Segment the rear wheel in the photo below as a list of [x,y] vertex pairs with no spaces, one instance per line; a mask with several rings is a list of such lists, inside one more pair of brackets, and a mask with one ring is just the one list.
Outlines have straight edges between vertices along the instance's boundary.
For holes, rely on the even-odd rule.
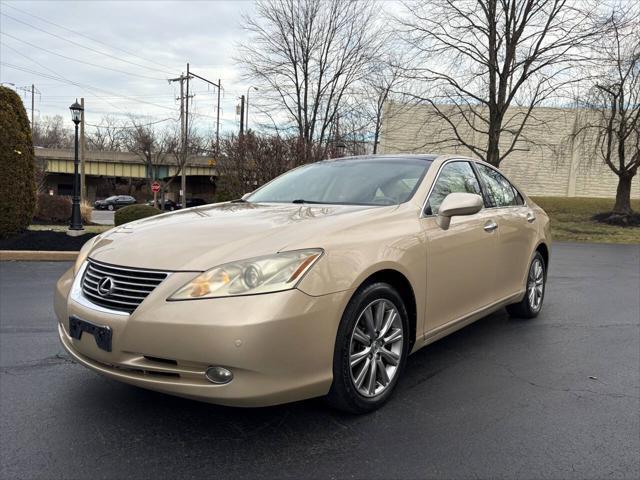
[[341,321],[335,346],[333,371],[334,379],[327,399],[330,404],[339,409],[353,413],[364,413],[372,411],[380,407],[390,398],[405,365],[409,347],[408,315],[402,299],[393,287],[385,283],[374,283],[357,291],[347,307]]
[[521,302],[507,306],[508,313],[512,316],[522,318],[535,318],[541,310],[545,292],[546,274],[546,266],[542,255],[537,251],[531,262],[527,278],[526,289],[524,297]]

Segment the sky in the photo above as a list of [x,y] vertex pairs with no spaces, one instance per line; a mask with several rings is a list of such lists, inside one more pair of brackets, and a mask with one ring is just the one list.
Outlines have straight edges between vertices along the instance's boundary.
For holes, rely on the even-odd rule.
[[[31,116],[31,85],[35,84],[35,120],[46,116],[61,115],[71,125],[68,107],[76,98],[85,97],[86,125],[100,125],[104,116],[108,114],[122,118],[131,113],[141,116],[148,122],[169,123],[167,119],[177,119],[179,114],[179,84],[167,81],[186,71],[187,61],[194,73],[216,82],[221,79],[222,86],[221,131],[236,131],[240,120],[236,113],[237,98],[253,86],[242,79],[242,72],[234,58],[237,42],[243,38],[241,12],[251,13],[254,4],[250,1],[70,1],[0,1],[0,82],[14,86],[20,94]],[[193,79],[190,88],[195,94],[192,105],[199,129],[213,130],[215,126],[217,91],[206,83]],[[261,120],[253,112],[249,122]],[[251,91],[252,96],[259,95],[260,91]]]

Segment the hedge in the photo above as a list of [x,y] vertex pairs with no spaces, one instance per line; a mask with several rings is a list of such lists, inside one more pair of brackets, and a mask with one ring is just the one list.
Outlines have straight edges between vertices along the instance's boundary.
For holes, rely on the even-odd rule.
[[17,93],[9,88],[0,85],[0,171],[2,175],[0,179],[0,238],[5,238],[26,229],[30,223],[35,210],[36,204],[35,163],[30,124],[23,104]]
[[160,214],[162,212],[158,209],[151,206],[140,204],[132,205],[116,210],[114,220],[116,226],[131,222],[140,219]]
[[69,223],[72,209],[72,203],[69,197],[55,195],[41,194],[38,195],[37,206],[34,218],[40,221],[54,224],[61,223]]

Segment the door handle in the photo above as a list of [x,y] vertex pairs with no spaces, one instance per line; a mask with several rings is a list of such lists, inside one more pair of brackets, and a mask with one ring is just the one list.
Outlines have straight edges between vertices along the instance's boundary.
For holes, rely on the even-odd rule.
[[527,221],[527,222],[531,223],[535,221],[536,217],[535,216],[532,212],[528,212],[526,217]]
[[483,227],[486,232],[491,232],[497,229],[498,228],[498,224],[494,221],[492,220],[488,222]]

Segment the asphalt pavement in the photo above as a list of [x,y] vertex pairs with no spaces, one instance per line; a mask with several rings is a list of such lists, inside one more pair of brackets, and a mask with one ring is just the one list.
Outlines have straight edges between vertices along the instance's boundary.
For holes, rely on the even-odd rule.
[[92,210],[91,221],[96,224],[103,225],[114,225],[114,218],[115,212],[106,210]]
[[538,319],[528,321],[509,319],[504,311],[496,313],[414,354],[390,404],[367,416],[350,416],[335,412],[318,400],[260,409],[242,409],[216,406],[154,393],[108,380],[70,361],[58,341],[52,305],[52,286],[69,264],[57,263],[0,263],[0,478],[15,478],[335,478],[640,478],[640,246],[561,244],[553,250],[546,302]]

